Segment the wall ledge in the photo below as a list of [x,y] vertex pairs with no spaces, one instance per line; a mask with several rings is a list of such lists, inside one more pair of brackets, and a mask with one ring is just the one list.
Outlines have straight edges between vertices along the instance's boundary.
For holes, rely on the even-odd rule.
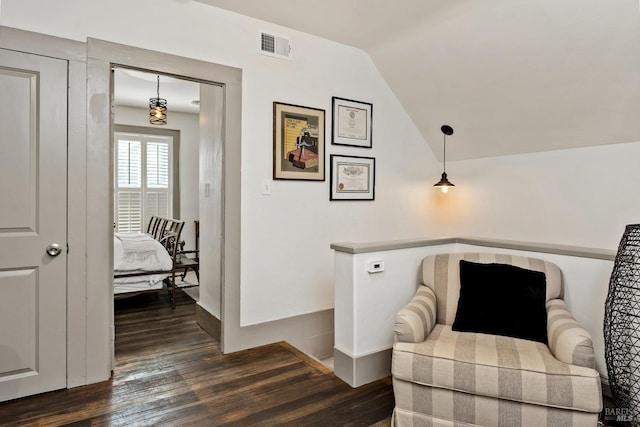
[[332,243],[330,246],[333,250],[350,254],[360,254],[364,253],[388,251],[412,248],[450,244],[461,244],[535,252],[612,261],[615,259],[616,251],[604,249],[555,244],[549,244],[534,242],[527,242],[484,238],[466,237],[447,237],[416,239],[383,241],[363,243]]

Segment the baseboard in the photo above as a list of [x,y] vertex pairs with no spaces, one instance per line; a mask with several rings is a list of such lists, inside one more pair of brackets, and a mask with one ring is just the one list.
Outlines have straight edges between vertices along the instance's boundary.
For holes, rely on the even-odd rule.
[[196,304],[196,321],[199,326],[208,333],[211,337],[220,342],[221,338],[222,325],[220,320],[210,313],[199,304]]
[[359,357],[353,357],[335,348],[334,349],[334,372],[336,376],[355,388],[363,385],[391,375],[391,361],[392,349],[383,350],[378,352]]
[[332,331],[331,331],[311,336],[299,337],[293,337],[289,338],[289,342],[298,349],[307,354],[319,360],[321,360],[333,356],[334,336],[334,332]]
[[277,343],[281,346],[287,349],[298,357],[322,373],[329,374],[333,373],[331,369],[325,365],[315,358],[304,352],[292,345],[284,341]]
[[[329,309],[318,311],[252,325],[240,326],[234,325],[232,321],[225,321],[224,337],[222,341],[223,351],[226,354],[275,342],[285,341],[307,354],[317,359],[323,359],[333,354],[334,339],[334,309]],[[225,318],[234,317],[225,310]]]

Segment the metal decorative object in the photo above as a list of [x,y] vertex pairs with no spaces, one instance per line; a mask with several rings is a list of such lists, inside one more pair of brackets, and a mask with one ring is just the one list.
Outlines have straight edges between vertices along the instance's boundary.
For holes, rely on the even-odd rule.
[[149,120],[150,124],[157,125],[167,125],[167,117],[166,113],[167,109],[167,102],[165,98],[160,98],[159,93],[159,82],[160,78],[158,74],[157,79],[157,97],[149,99]]
[[443,193],[447,192],[449,187],[456,186],[447,179],[446,168],[446,136],[454,134],[453,128],[448,125],[444,125],[440,128],[443,133],[444,142],[443,140],[443,172],[440,181],[433,186],[440,187]]
[[611,391],[617,408],[625,412],[626,418],[632,426],[640,426],[640,224],[626,225],[625,231],[620,242],[611,277],[605,305],[604,331],[605,351],[605,356]]

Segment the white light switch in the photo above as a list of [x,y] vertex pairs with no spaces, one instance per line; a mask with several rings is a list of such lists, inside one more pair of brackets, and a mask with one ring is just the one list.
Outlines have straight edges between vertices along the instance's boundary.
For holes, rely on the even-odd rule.
[[377,273],[384,271],[384,262],[380,260],[376,260],[378,261],[369,261],[367,264],[367,270],[370,274]]
[[210,184],[206,183],[204,186],[204,197],[209,197],[210,195]]
[[269,180],[263,180],[262,183],[261,187],[262,191],[262,195],[271,195],[271,181]]

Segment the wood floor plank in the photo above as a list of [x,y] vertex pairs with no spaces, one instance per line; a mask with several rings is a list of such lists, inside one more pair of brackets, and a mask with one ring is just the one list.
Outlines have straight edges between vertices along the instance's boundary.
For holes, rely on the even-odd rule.
[[101,383],[0,403],[0,426],[129,426],[133,425],[192,426],[366,426],[385,427],[390,425],[390,415],[394,404],[391,382],[388,378],[354,389],[334,376],[330,369],[286,343],[279,343],[226,355],[222,354],[218,343],[207,335],[195,322],[195,304],[188,296],[178,291],[175,310],[171,310],[166,293],[148,294],[115,301],[116,359],[113,378]]

